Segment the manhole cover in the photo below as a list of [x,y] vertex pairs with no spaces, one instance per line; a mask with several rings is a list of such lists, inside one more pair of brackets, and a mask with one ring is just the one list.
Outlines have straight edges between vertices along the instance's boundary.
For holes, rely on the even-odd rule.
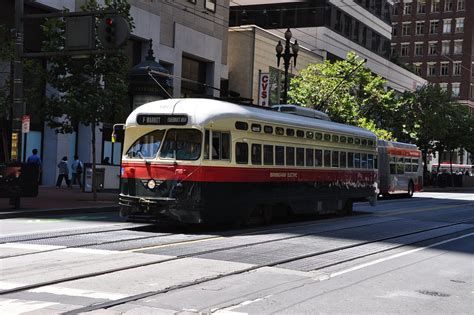
[[449,297],[450,295],[448,294],[436,291],[420,290],[416,292],[418,292],[422,294],[427,295],[439,297]]

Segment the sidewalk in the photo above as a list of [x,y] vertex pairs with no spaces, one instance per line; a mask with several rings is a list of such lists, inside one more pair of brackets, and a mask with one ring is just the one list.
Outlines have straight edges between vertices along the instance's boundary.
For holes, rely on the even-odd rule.
[[15,209],[9,203],[9,199],[5,198],[0,198],[0,219],[40,215],[63,214],[74,214],[90,212],[118,211],[118,191],[110,192],[97,192],[97,201],[93,201],[93,194],[82,192],[77,185],[71,189],[64,187],[61,188],[40,186],[38,196],[31,198],[22,198],[20,209]]
[[471,192],[474,193],[474,187],[449,187],[451,186],[444,187],[430,186],[426,187],[427,186],[423,187],[423,192],[462,192],[467,193]]

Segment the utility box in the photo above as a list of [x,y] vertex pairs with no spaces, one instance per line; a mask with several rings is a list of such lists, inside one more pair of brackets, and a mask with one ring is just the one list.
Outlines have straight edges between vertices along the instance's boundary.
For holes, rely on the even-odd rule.
[[[84,192],[91,192],[93,191],[92,180],[92,165],[90,164],[86,164],[85,167]],[[96,180],[95,182],[97,191],[104,189],[105,169],[103,168],[96,168],[95,173]]]

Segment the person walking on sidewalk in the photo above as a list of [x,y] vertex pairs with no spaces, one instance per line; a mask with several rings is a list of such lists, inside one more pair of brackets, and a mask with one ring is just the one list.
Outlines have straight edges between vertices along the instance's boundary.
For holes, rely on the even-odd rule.
[[71,166],[72,174],[72,184],[75,185],[77,180],[79,186],[82,190],[82,178],[83,166],[83,162],[79,159],[78,155],[74,155],[74,160]]
[[27,159],[27,163],[36,165],[38,169],[38,183],[40,182],[42,167],[42,163],[41,159],[38,155],[38,151],[36,148],[32,150],[32,155],[30,155]]
[[68,160],[67,156],[64,156],[61,161],[57,166],[59,169],[59,174],[57,179],[56,186],[58,188],[60,188],[63,180],[64,178],[68,187],[71,188],[71,184],[69,180],[69,173]]

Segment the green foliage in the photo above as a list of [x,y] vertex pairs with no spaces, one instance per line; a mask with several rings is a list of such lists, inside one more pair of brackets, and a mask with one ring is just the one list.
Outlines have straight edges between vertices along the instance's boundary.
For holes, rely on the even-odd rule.
[[[127,81],[128,67],[127,58],[123,50],[118,49],[114,52],[91,55],[84,58],[72,58],[68,56],[56,56],[51,58],[47,74],[47,81],[56,92],[47,101],[43,111],[43,115],[50,126],[61,132],[72,132],[79,123],[86,125],[96,125],[100,122],[114,121],[115,117],[120,114],[124,102],[127,96],[128,85]],[[65,24],[63,19],[50,19],[42,26],[46,39],[43,46],[45,51],[62,51],[65,41]],[[134,26],[129,14],[130,4],[125,0],[105,1],[105,8],[100,7],[96,0],[88,0],[82,10],[91,11],[107,8],[114,8],[129,21],[131,29]],[[96,38],[96,46],[100,48],[100,41]],[[104,16],[98,16],[96,23],[100,20]]]
[[11,64],[10,63],[13,59],[13,42],[7,29],[5,25],[0,25],[0,118],[5,117],[8,109],[11,105],[10,92],[10,76],[9,76]]
[[326,61],[321,64],[312,64],[302,70],[298,76],[292,79],[288,93],[290,102],[304,106],[313,108],[327,112],[333,121],[349,124],[366,128],[374,132],[382,139],[393,140],[392,132],[386,128],[385,122],[391,119],[393,109],[396,102],[392,91],[385,91],[385,81],[379,76],[375,75],[368,69],[363,66],[364,61],[353,53],[349,53],[346,60],[338,61],[333,63]]

